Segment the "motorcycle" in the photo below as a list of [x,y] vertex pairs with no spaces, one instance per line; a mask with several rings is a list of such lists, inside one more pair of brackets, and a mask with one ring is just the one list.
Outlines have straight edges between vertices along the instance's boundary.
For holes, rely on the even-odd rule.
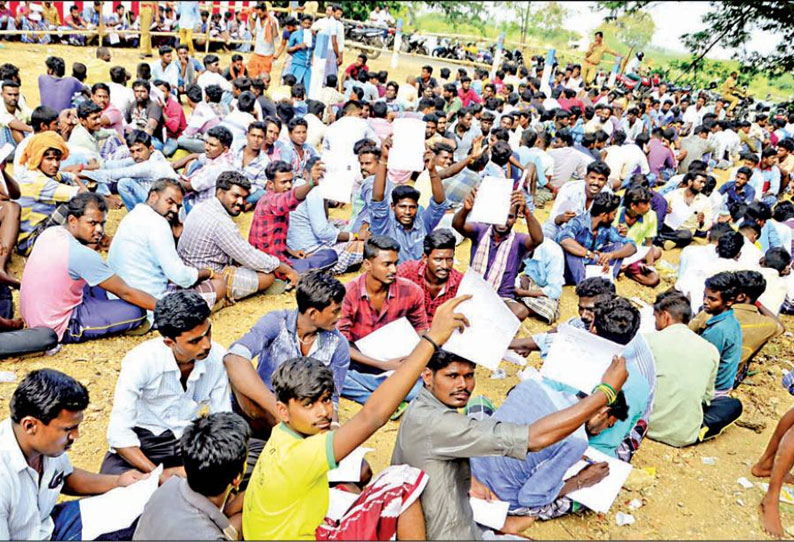
[[369,58],[375,59],[379,57],[385,45],[384,32],[384,28],[366,27],[360,23],[356,24],[345,23],[345,37],[352,42],[356,42],[373,48],[376,50],[366,49],[365,51]]
[[651,92],[653,88],[657,87],[660,82],[660,75],[655,73],[650,76],[641,75],[641,80],[637,81],[628,77],[627,75],[623,74],[618,75],[616,82],[616,89],[625,94],[631,94],[637,99],[641,99]]
[[443,38],[440,42],[438,46],[431,52],[431,56],[439,58],[456,58],[456,52],[449,38]]
[[403,37],[402,48],[403,52],[419,54],[424,55],[428,55],[429,53],[426,42],[427,38],[418,34],[411,34]]

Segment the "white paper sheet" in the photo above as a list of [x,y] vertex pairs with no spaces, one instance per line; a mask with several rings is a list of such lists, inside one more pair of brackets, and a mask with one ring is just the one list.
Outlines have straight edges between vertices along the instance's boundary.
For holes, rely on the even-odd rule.
[[468,219],[473,222],[499,225],[505,225],[508,216],[513,184],[511,179],[500,178],[487,176],[482,181],[478,189],[474,205]]
[[636,251],[633,255],[623,259],[622,266],[627,266],[639,261],[645,259],[651,247],[647,246],[639,246]]
[[470,269],[464,275],[458,289],[458,296],[470,294],[472,298],[458,305],[457,310],[468,318],[470,325],[464,332],[454,331],[451,337],[444,346],[445,350],[493,370],[498,367],[504,354],[520,326],[520,322],[491,287],[478,273]]
[[654,313],[653,306],[647,305],[640,309],[640,326],[638,332],[643,333],[651,333],[656,331],[655,318]]
[[691,208],[685,205],[679,205],[666,215],[664,220],[664,224],[675,230],[679,228],[685,221],[693,215]]
[[303,42],[307,47],[308,48],[312,48],[313,36],[311,31],[304,30],[303,35]]
[[343,517],[346,512],[350,509],[353,504],[358,498],[359,494],[349,492],[333,488],[329,488],[329,508],[325,516],[333,520],[337,521]]
[[389,152],[388,161],[388,169],[408,171],[424,171],[425,135],[425,122],[418,119],[404,118],[398,118],[393,121],[392,147]]
[[374,451],[372,448],[358,447],[346,457],[340,461],[337,468],[329,471],[327,474],[329,482],[333,483],[338,482],[360,482],[362,460],[367,453]]
[[[609,474],[600,482],[590,487],[571,492],[567,496],[594,511],[601,513],[607,513],[624,484],[632,469],[631,465],[616,458],[607,455],[589,446],[585,452],[585,457],[596,463],[605,462],[609,463]],[[576,474],[589,464],[583,460],[577,463],[568,470],[563,477],[566,480]]]
[[511,362],[523,367],[526,366],[527,362],[526,358],[514,350],[508,349],[503,356],[503,360]]
[[585,265],[585,278],[604,278],[610,281],[610,282],[614,282],[614,277],[612,273],[612,269],[611,265],[607,267],[607,271],[604,271],[604,267],[601,265]]
[[318,188],[324,199],[346,203],[351,201],[356,170],[359,166],[351,160],[329,154],[326,154],[321,157],[326,170]]
[[9,143],[5,143],[0,149],[0,165],[14,152],[14,147]]
[[623,346],[597,336],[587,331],[578,329],[566,324],[561,324],[558,329],[548,354],[540,372],[545,377],[568,385],[589,394],[595,386],[601,382],[603,374],[612,361],[613,356],[619,355],[623,351]]
[[112,45],[116,45],[116,44],[120,43],[120,38],[119,34],[115,33],[112,33],[108,34],[109,43]]
[[92,540],[103,534],[127,528],[143,511],[145,505],[158,487],[159,477],[163,470],[163,466],[159,465],[148,477],[129,486],[121,488],[116,488],[102,495],[84,498],[79,501],[82,523],[82,540]]
[[472,509],[474,521],[479,524],[495,530],[503,529],[509,508],[509,502],[496,500],[488,501],[478,498],[470,497],[470,504]]
[[355,342],[356,347],[365,355],[381,361],[407,356],[411,353],[420,340],[420,338],[406,317],[402,317],[384,326]]

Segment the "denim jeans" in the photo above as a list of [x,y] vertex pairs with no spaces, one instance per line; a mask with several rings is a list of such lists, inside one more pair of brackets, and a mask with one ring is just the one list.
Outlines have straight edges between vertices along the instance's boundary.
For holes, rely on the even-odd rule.
[[178,147],[178,143],[176,139],[171,138],[167,138],[163,146],[162,151],[165,157],[170,157],[177,151]]
[[119,180],[117,187],[118,192],[127,210],[130,211],[139,203],[143,203],[147,200],[149,191],[152,183],[143,179],[138,179],[127,178]]
[[[361,404],[365,403],[376,389],[387,377],[375,374],[363,373],[349,369],[345,377],[344,385],[341,396]],[[405,400],[410,402],[419,392],[424,384],[421,378],[420,378],[405,398]]]
[[205,143],[203,139],[195,137],[183,136],[178,137],[177,143],[179,148],[186,150],[191,153],[203,153],[205,150]]

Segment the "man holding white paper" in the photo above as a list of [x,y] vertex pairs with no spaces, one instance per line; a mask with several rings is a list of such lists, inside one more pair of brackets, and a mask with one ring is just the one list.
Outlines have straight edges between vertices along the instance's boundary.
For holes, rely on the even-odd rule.
[[696,171],[685,174],[683,181],[687,185],[683,188],[679,188],[665,195],[668,205],[667,215],[664,222],[661,226],[657,239],[657,243],[664,243],[665,249],[682,248],[691,243],[693,236],[701,232],[703,237],[712,224],[712,210],[709,198],[701,193],[706,183],[706,173],[702,171]]
[[[498,226],[466,221],[474,207],[480,189],[473,189],[466,198],[463,206],[454,216],[452,225],[458,233],[472,240],[470,267],[480,274],[503,299],[514,314],[527,316],[526,308],[515,299],[515,283],[522,260],[543,241],[543,233],[540,224],[527,207],[524,193],[520,190],[516,190],[511,193],[506,221]],[[512,231],[518,216],[522,211],[525,217],[529,234],[525,234]]]
[[590,211],[578,216],[566,224],[555,239],[565,252],[565,283],[577,285],[586,278],[586,266],[597,265],[610,272],[615,279],[619,273],[623,258],[630,256],[636,252],[635,242],[622,236],[612,224],[615,220],[620,200],[619,196],[609,193],[600,193],[595,197]]
[[66,453],[79,436],[79,428],[89,401],[88,392],[85,386],[70,376],[51,369],[35,370],[24,378],[12,395],[10,406],[10,417],[0,423],[0,509],[4,512],[0,518],[0,540],[77,540],[82,538],[79,499],[55,505],[63,489],[73,495],[93,495],[105,493],[115,488],[128,486],[145,476],[139,471],[130,470],[119,476],[96,474],[73,467]]
[[[539,451],[527,453],[523,461],[501,456],[472,457],[470,461],[473,476],[492,491],[499,499],[510,503],[509,514],[527,516],[545,520],[555,518],[576,510],[577,506],[567,495],[573,491],[595,485],[609,474],[607,463],[593,463],[571,478],[564,480],[565,472],[580,460],[588,446],[587,440],[628,417],[628,409],[624,394],[620,391],[614,404],[601,407],[581,426],[571,435]],[[504,402],[490,419],[503,422],[530,425],[543,417],[576,404],[577,398],[553,389],[539,381],[527,379],[511,390]]]
[[607,180],[611,170],[604,162],[596,161],[588,163],[587,172],[584,180],[567,182],[559,189],[547,221],[543,225],[544,236],[554,239],[564,225],[577,216],[585,212],[591,208],[594,198],[603,191],[611,193],[611,189],[607,186]]
[[[422,469],[430,478],[421,497],[428,540],[463,540],[482,539],[486,533],[475,524],[469,499],[470,489],[477,489],[472,484],[469,458],[498,455],[524,460],[528,452],[537,452],[566,438],[608,404],[613,405],[627,376],[624,358],[615,358],[603,376],[603,383],[598,385],[590,396],[569,407],[539,419],[530,425],[520,425],[492,419],[477,420],[457,412],[468,403],[475,385],[475,364],[438,348],[422,373],[423,388],[407,410],[401,423],[392,460],[392,465],[407,464]],[[503,526],[502,532],[519,532],[527,527],[527,520]]]
[[381,156],[375,178],[370,206],[371,221],[370,228],[373,235],[386,235],[397,241],[400,248],[399,255],[399,263],[421,259],[425,236],[435,229],[443,217],[447,207],[444,189],[438,172],[435,165],[435,155],[431,150],[424,154],[425,165],[429,172],[433,197],[427,208],[419,211],[418,201],[420,196],[419,191],[412,187],[403,185],[395,188],[391,193],[391,206],[385,197],[387,177],[387,166],[390,149],[392,142],[390,137],[383,142],[381,149]]

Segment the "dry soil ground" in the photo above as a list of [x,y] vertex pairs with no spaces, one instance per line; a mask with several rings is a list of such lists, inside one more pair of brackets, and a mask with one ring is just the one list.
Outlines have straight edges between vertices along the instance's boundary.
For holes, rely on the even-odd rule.
[[[778,419],[792,405],[791,397],[779,384],[782,371],[791,367],[792,334],[788,332],[765,348],[751,369],[758,371],[734,394],[744,402],[743,422],[753,428],[733,426],[717,439],[696,447],[676,449],[646,439],[633,460],[634,472],[608,515],[589,513],[533,525],[525,534],[535,539],[746,539],[763,538],[755,510],[763,492],[749,473],[751,464],[759,457]],[[13,371],[19,380],[31,369],[51,367],[75,376],[88,386],[92,400],[81,428],[81,436],[69,454],[77,467],[97,470],[108,447],[105,436],[120,362],[126,352],[148,337],[119,337],[64,347],[56,356],[1,360],[0,369]],[[44,70],[45,57],[54,53],[65,58],[69,73],[73,62],[83,61],[95,53],[92,48],[11,44],[0,50],[0,62],[13,62],[22,69],[22,90],[32,107],[40,103],[36,79]],[[295,306],[292,293],[277,296],[249,298],[213,316],[214,340],[227,347],[250,328],[259,317],[271,310]],[[391,421],[367,443],[377,450],[368,457],[376,472],[388,465],[399,424]],[[517,382],[515,365],[503,363],[508,378],[494,381],[487,370],[477,369],[478,384],[476,392],[483,393],[499,404],[507,390]],[[636,296],[651,302],[656,293],[622,277],[617,282],[618,294],[629,297]],[[402,57],[398,70],[391,70],[391,78],[403,83],[407,74],[418,74],[424,60]],[[138,51],[114,50],[112,65],[123,64],[134,74]],[[562,318],[568,318],[577,311],[573,288],[565,287],[561,305]],[[9,400],[16,384],[4,383],[0,385],[0,418],[7,416]],[[458,269],[466,269],[470,247],[467,240],[456,252]],[[633,525],[620,527],[614,518],[618,511],[631,512],[637,520]],[[360,407],[343,399],[341,411],[343,421],[350,418]],[[521,327],[521,336],[542,330],[545,326],[531,319]],[[125,211],[112,211],[107,225],[111,236]],[[783,505],[783,525],[794,525],[794,509]],[[390,54],[370,63],[377,69],[389,69]],[[736,481],[742,476],[754,481],[757,487],[745,490]],[[15,255],[11,270],[21,277],[23,260]],[[661,291],[674,283],[674,275],[668,274],[656,291]],[[247,234],[251,214],[239,219],[240,230]],[[679,254],[677,250],[666,254],[664,259],[675,266]],[[643,502],[641,509],[630,511],[627,504],[635,498]],[[540,359],[534,354],[528,361],[538,368]],[[538,211],[538,219],[545,220],[548,211]],[[784,316],[784,322],[790,329],[794,320]],[[229,55],[222,55],[222,66],[229,62]],[[706,458],[714,458],[712,465],[702,462]]]

